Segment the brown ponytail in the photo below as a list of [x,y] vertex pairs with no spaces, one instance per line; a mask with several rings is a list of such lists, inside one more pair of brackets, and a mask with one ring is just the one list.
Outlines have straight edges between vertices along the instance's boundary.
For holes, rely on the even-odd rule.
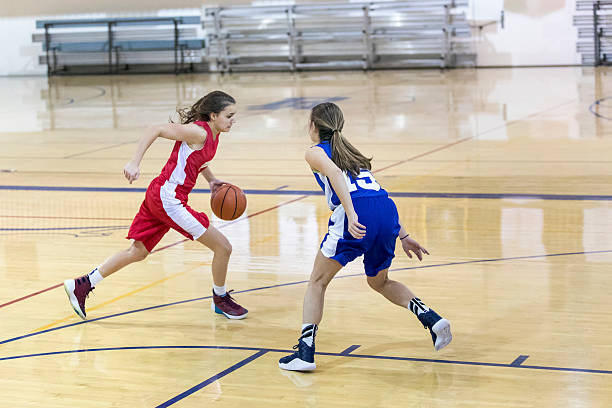
[[343,171],[350,173],[355,177],[359,175],[361,169],[371,170],[371,162],[372,158],[367,158],[346,139],[342,134],[342,130],[344,123],[343,113],[335,103],[327,102],[314,106],[311,112],[310,119],[311,124],[317,129],[321,141],[330,141],[332,156],[332,161]]

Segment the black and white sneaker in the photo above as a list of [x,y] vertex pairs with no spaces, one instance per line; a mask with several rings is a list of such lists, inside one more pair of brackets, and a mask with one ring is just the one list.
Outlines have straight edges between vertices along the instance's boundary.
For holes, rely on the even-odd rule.
[[[317,325],[311,325],[304,328],[301,336],[297,345],[293,346],[293,349],[297,351],[290,355],[284,357],[279,360],[279,366],[281,369],[293,371],[311,371],[315,369],[316,365],[314,361],[315,346],[314,342],[317,328]],[[306,337],[310,337],[312,334],[312,346],[310,346],[302,340]]]
[[450,322],[437,314],[433,309],[429,309],[429,311],[420,314],[418,318],[425,328],[429,330],[431,335],[435,350],[438,351],[447,346],[452,340],[452,334],[450,328]]

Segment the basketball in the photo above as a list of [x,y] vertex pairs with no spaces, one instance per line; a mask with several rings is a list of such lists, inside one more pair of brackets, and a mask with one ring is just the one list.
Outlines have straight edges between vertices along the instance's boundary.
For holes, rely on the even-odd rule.
[[211,208],[214,214],[219,218],[223,220],[232,220],[236,219],[242,215],[246,208],[246,197],[243,191],[237,186],[230,184],[224,184],[211,193]]

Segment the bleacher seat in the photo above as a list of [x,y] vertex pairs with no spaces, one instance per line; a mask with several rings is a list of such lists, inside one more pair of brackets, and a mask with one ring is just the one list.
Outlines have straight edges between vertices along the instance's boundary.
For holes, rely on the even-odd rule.
[[[86,72],[101,72],[114,73],[127,70],[139,72],[134,66],[155,65],[172,66],[175,73],[181,72],[197,63],[201,63],[204,46],[204,40],[198,34],[200,23],[200,16],[173,16],[169,17],[42,20],[36,21],[37,28],[44,30],[33,34],[33,41],[43,43],[43,53],[39,58],[40,64],[47,64],[49,74],[64,73],[74,73],[76,68],[86,66]],[[100,67],[97,71],[94,66]]]
[[343,68],[360,68],[365,69],[403,67],[447,67],[472,64],[476,61],[469,39],[471,33],[464,14],[460,7],[467,7],[468,0],[414,0],[408,1],[349,3],[318,3],[283,6],[247,6],[205,7],[203,21],[207,39],[206,55],[212,70],[222,71],[257,70],[292,70]]

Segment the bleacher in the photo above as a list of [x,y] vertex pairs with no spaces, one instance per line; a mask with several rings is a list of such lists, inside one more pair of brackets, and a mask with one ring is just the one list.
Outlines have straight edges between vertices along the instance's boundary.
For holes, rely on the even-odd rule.
[[107,73],[157,71],[163,70],[178,73],[193,69],[194,64],[201,64],[204,47],[204,40],[199,34],[201,23],[200,16],[171,16],[169,17],[71,19],[51,20],[40,20],[36,22],[37,31],[32,38],[34,42],[41,42],[43,54],[39,56],[39,63],[47,65],[49,75],[65,73]]
[[577,50],[581,55],[583,65],[608,65],[612,63],[612,1],[586,0],[576,0],[576,15],[574,15],[573,21],[578,30]]
[[475,64],[475,54],[471,51],[470,30],[462,9],[468,6],[468,0],[415,0],[405,1],[366,3],[318,3],[283,6],[256,6],[208,7],[204,9],[203,24],[207,40],[206,56],[212,71],[277,70],[290,70],[361,68],[362,69],[424,67],[450,67]]

